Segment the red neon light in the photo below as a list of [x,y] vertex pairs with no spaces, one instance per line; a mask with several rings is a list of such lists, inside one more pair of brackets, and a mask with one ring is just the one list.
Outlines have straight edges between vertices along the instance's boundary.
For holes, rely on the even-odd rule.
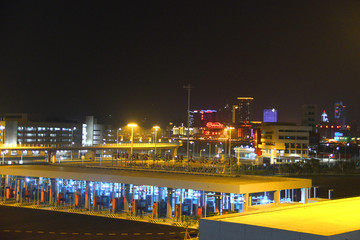
[[209,128],[224,128],[224,125],[219,122],[208,122],[207,124],[206,122],[206,127]]

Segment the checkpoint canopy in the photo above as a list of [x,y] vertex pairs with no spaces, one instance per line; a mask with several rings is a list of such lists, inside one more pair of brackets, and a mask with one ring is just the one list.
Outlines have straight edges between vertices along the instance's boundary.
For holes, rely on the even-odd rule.
[[0,174],[9,175],[33,177],[56,178],[90,181],[117,183],[140,185],[148,185],[162,187],[199,190],[201,191],[218,192],[239,194],[243,194],[281,190],[288,189],[311,188],[313,182],[309,179],[279,177],[255,176],[244,175],[237,177],[228,177],[204,175],[186,174],[173,172],[147,171],[121,170],[92,168],[68,166],[50,165],[26,165],[14,166],[4,166],[0,168]]

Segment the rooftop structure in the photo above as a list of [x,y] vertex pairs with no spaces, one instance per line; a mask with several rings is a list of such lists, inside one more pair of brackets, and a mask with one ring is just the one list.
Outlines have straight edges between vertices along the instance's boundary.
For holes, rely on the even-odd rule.
[[243,214],[236,214],[200,220],[200,240],[207,239],[220,239],[224,240],[237,239],[249,240],[252,239],[266,239],[271,240],[280,239],[284,240],[293,239],[300,239],[305,240],[316,239],[320,240],[335,239],[360,239],[360,197],[314,203],[303,205],[288,206],[279,208],[274,208],[250,212]]

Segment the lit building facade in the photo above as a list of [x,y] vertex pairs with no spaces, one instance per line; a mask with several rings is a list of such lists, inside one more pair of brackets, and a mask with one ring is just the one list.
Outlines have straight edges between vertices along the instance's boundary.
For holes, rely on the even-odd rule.
[[216,115],[217,111],[215,110],[192,110],[194,111],[190,111],[190,127],[205,127],[208,122],[215,122],[216,120]]
[[83,124],[78,122],[60,121],[48,121],[41,119],[34,120],[26,114],[5,114],[0,122],[0,143],[5,144],[41,144],[64,145],[80,145],[89,144],[91,145],[109,143],[115,143],[115,131],[109,126],[96,123],[96,119],[91,116],[86,118],[86,122]]
[[274,109],[264,109],[263,114],[263,122],[277,122],[277,110],[273,108]]
[[262,152],[262,156],[258,158],[259,163],[261,162],[271,164],[279,164],[283,163],[294,162],[297,160],[304,159],[308,157],[309,138],[309,132],[313,129],[308,126],[298,126],[294,123],[263,123],[261,126],[261,144],[258,144]]
[[336,124],[341,126],[341,129],[344,129],[346,124],[346,106],[342,104],[344,103],[341,101],[334,104],[334,116],[335,122]]
[[301,122],[303,126],[309,126],[313,127],[314,130],[318,120],[317,109],[317,105],[313,104],[302,105],[302,117]]
[[245,123],[249,123],[250,121],[250,105],[254,98],[250,97],[239,97],[237,98],[238,102],[238,108],[234,108],[238,110],[237,115],[236,123],[242,124]]

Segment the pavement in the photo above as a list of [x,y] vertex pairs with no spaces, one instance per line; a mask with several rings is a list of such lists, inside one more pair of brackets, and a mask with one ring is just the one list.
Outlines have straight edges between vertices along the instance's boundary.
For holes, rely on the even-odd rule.
[[114,218],[108,218],[56,211],[47,211],[39,209],[24,208],[5,206],[0,206],[0,240],[12,239],[36,240],[55,239],[109,239],[122,239],[147,240],[158,239],[175,240],[184,239],[185,235],[197,236],[197,230],[186,230],[185,228],[140,222],[126,220]]

